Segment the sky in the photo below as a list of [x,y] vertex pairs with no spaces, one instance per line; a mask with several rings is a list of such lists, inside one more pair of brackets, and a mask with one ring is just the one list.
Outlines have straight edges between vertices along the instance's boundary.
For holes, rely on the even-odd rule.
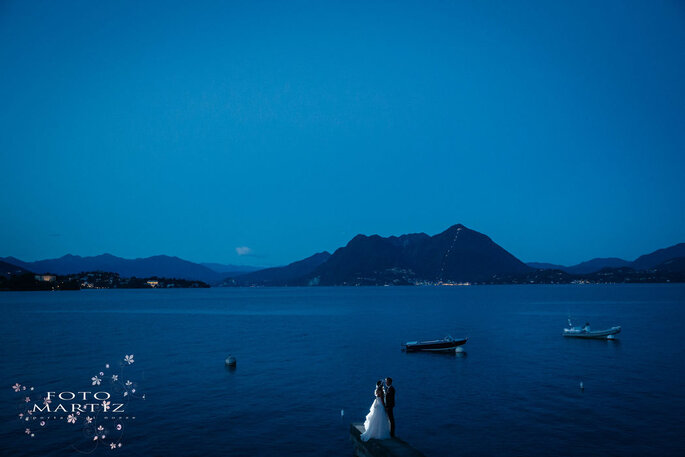
[[490,1],[371,1],[178,2],[2,1],[0,9],[0,254],[28,261],[71,254],[96,255],[106,252],[130,258],[167,254],[198,262],[279,265],[343,246],[358,233],[388,235],[419,232],[435,234],[458,222],[486,234],[521,260],[572,264],[595,257],[615,256],[629,259],[685,240],[685,4],[677,1],[498,2]]

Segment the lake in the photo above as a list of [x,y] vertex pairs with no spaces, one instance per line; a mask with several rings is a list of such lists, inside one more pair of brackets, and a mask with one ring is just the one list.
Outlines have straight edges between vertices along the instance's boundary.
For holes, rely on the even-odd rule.
[[[0,294],[2,353],[0,360],[0,445],[4,456],[74,456],[94,449],[91,455],[256,456],[352,455],[348,423],[363,420],[373,400],[375,381],[391,375],[397,390],[397,435],[428,455],[491,456],[685,456],[685,285],[529,285],[523,286],[307,288],[132,290],[102,290],[63,292],[6,292]],[[72,424],[63,419],[34,420],[17,417],[24,407],[52,392],[110,390],[116,399],[135,386],[125,413],[130,419],[95,419],[105,424],[106,439],[92,440],[94,429],[85,423],[85,412]],[[469,336],[465,356],[400,352],[402,341],[444,336]],[[624,329],[616,341],[573,340],[560,336],[570,314],[578,326],[589,320],[595,330],[620,324]],[[237,369],[228,369],[223,363],[229,353],[237,358]],[[124,445],[112,451],[106,444],[115,439]],[[30,388],[16,393],[11,387],[17,383]],[[94,375],[103,381],[99,387],[91,385]],[[133,365],[122,359],[134,353]],[[124,378],[133,382],[122,388]]]

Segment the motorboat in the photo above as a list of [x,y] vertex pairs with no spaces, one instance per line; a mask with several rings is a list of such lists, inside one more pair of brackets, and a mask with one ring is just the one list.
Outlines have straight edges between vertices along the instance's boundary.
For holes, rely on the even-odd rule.
[[456,339],[450,336],[446,336],[445,338],[437,340],[423,341],[412,341],[408,342],[403,345],[403,350],[407,352],[416,352],[420,351],[435,352],[455,352],[459,346],[463,345],[467,342],[468,338]]
[[599,330],[591,330],[588,323],[582,327],[574,327],[569,318],[569,328],[564,328],[563,333],[564,337],[582,338],[591,339],[614,339],[615,337],[621,330],[621,326],[615,326],[607,329]]

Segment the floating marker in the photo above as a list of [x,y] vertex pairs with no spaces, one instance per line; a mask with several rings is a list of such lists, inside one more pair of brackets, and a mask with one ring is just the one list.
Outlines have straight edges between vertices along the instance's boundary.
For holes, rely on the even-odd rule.
[[341,417],[344,416],[344,411],[342,408],[340,413]]
[[580,383],[580,389],[583,390],[584,390],[584,385],[582,381]]

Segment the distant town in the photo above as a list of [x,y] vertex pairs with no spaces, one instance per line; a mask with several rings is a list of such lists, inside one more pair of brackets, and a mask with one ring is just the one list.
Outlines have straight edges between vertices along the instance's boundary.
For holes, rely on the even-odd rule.
[[[629,283],[674,283],[685,282],[685,276],[682,272],[646,271],[638,271],[628,268],[608,268],[595,273],[583,275],[573,275],[557,270],[540,270],[523,275],[505,276],[494,276],[488,280],[460,282],[440,281],[416,281],[409,277],[395,277],[390,280],[372,277],[362,278],[354,283],[344,283],[339,286],[454,286],[538,284],[606,284]],[[87,272],[71,275],[61,275],[25,273],[16,275],[0,276],[0,291],[42,291],[104,289],[160,289],[183,288],[207,288],[211,286],[203,281],[174,278],[163,278],[154,276],[149,278],[121,277],[118,273],[106,272]],[[238,284],[228,281],[215,286],[224,287],[234,287]],[[250,284],[242,287],[269,287],[261,284]]]
[[7,277],[0,276],[0,290],[11,291],[39,291],[62,290],[103,289],[143,289],[196,288],[206,288],[210,287],[207,283],[200,281],[194,281],[183,279],[173,279],[153,277],[145,278],[139,278],[133,277],[125,278],[116,273],[106,272],[87,272],[71,275],[60,275],[24,273]]

